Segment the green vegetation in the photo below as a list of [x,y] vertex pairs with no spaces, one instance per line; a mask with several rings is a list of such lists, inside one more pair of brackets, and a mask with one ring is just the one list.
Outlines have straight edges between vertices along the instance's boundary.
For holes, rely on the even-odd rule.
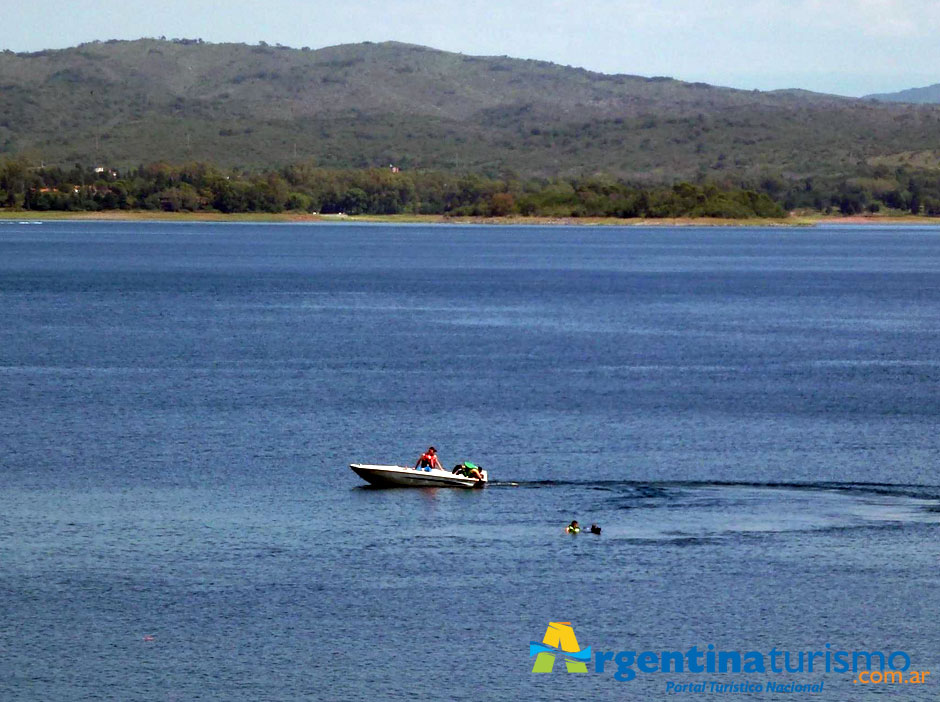
[[475,175],[458,176],[437,172],[396,172],[386,169],[340,170],[294,165],[277,170],[250,172],[226,171],[200,162],[177,167],[162,163],[139,167],[126,173],[82,168],[30,168],[27,161],[16,159],[0,163],[0,206],[35,211],[94,211],[139,209],[167,212],[275,213],[287,211],[357,215],[430,214],[497,217],[513,215],[563,217],[666,218],[670,217],[761,218],[785,216],[785,212],[765,194],[743,189],[683,183],[672,186],[642,187],[611,178],[557,179],[493,179]]
[[783,179],[786,188],[806,181],[863,179],[872,165],[940,167],[935,150],[940,142],[940,106],[880,103],[798,91],[743,91],[660,78],[603,74],[536,61],[460,55],[401,43],[361,44],[306,50],[264,45],[210,44],[193,39],[92,42],[70,49],[22,54],[0,52],[0,156],[25,155],[33,166],[69,168],[76,162],[129,172],[140,163],[201,161],[244,170],[277,170],[293,163],[314,163],[323,168],[361,170],[394,164],[406,170],[477,174],[490,179],[589,179],[600,173],[645,186],[718,182],[724,190],[770,177]]
[[35,168],[24,158],[0,160],[0,210],[87,212],[114,210],[143,210],[155,212],[274,213],[285,212],[360,215],[443,215],[459,217],[499,217],[506,216],[644,218],[701,217],[732,219],[785,217],[788,212],[852,215],[871,214],[940,216],[940,174],[936,170],[879,165],[860,168],[853,178],[819,177],[794,180],[777,175],[653,186],[607,176],[576,178],[491,178],[481,175],[426,171],[400,172],[387,169],[323,169],[310,164],[296,164],[277,169],[247,171],[194,162],[179,167],[160,162],[131,169],[127,173],[76,166],[67,170],[56,167]]
[[870,214],[902,214],[940,216],[940,172],[934,169],[899,167],[892,168],[885,165],[858,167],[853,177],[847,178],[833,176],[809,178],[798,181],[787,181],[781,178],[766,178],[756,185],[756,189],[769,195],[788,211],[800,210],[843,215]]
[[792,211],[841,214],[880,213],[940,214],[940,107],[859,100],[799,91],[742,91],[662,78],[601,74],[543,62],[456,54],[392,42],[297,50],[281,46],[205,43],[197,39],[91,42],[71,49],[20,54],[0,51],[0,160],[0,208],[49,211],[146,210],[153,212],[299,212],[473,216],[628,217],[769,217]]

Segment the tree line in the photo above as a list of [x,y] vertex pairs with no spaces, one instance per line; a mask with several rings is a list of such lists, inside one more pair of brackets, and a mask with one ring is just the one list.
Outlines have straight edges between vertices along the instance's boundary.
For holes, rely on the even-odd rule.
[[297,212],[359,215],[422,214],[489,217],[518,216],[644,218],[695,217],[736,218],[775,218],[796,211],[849,215],[868,213],[915,214],[940,217],[940,174],[934,169],[880,165],[858,168],[850,177],[834,175],[799,178],[771,174],[755,177],[663,185],[638,184],[607,176],[543,179],[427,171],[399,171],[395,169],[328,169],[309,164],[296,164],[265,171],[225,170],[208,163],[142,165],[124,172],[75,164],[72,168],[35,166],[21,157],[0,161],[0,208],[48,211],[146,210],[180,212],[262,213]]
[[930,216],[940,216],[940,171],[936,168],[897,166],[882,165],[857,167],[856,172],[848,177],[819,175],[811,177],[786,180],[779,177],[769,177],[754,185],[757,190],[767,193],[787,210],[806,210],[845,215],[885,213]]
[[41,211],[149,210],[179,212],[265,213],[294,212],[390,215],[395,214],[420,214],[497,217],[515,215],[526,216],[644,218],[691,217],[741,218],[786,216],[783,208],[766,191],[724,183],[680,183],[673,185],[644,186],[605,176],[558,179],[524,179],[510,175],[502,178],[428,171],[399,171],[393,168],[353,169],[328,169],[309,164],[296,164],[277,169],[252,172],[222,169],[206,162],[177,165],[158,163],[143,165],[125,172],[75,165],[71,168],[37,167],[20,158],[0,162],[0,207]]

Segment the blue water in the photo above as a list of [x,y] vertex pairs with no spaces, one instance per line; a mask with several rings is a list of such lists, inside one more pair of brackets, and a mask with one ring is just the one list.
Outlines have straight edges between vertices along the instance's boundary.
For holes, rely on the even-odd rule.
[[[940,526],[940,228],[721,229],[87,223],[0,224],[0,700],[662,699],[668,682],[825,682],[816,699],[937,699]],[[862,686],[846,673],[733,674],[643,673],[628,683],[600,673],[533,675],[528,642],[542,639],[549,621],[571,621],[581,647],[617,651],[715,649],[747,651],[902,650],[916,669],[936,671],[928,685]],[[347,467],[348,462],[411,463],[432,442],[447,465],[470,459],[490,470],[492,486],[475,491],[369,489]],[[571,519],[602,524],[602,536],[562,534]],[[735,698],[777,699],[767,692]]]

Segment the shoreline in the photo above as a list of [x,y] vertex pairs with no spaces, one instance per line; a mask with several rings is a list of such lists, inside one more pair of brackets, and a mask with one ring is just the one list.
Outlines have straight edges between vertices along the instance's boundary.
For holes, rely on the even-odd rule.
[[192,222],[321,223],[452,224],[465,225],[469,224],[533,226],[582,226],[707,227],[813,227],[821,224],[870,225],[940,225],[940,218],[910,215],[904,216],[879,215],[863,216],[794,215],[786,218],[758,218],[736,219],[683,217],[677,218],[636,218],[520,216],[486,217],[458,217],[439,215],[324,215],[294,212],[268,213],[171,212],[145,210],[119,210],[74,212],[60,211],[1,210],[0,220],[37,221],[119,221]]

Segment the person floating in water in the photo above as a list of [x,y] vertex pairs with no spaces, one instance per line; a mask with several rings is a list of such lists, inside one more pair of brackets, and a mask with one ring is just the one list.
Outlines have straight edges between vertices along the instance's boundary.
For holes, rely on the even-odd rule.
[[[577,520],[573,520],[566,528],[566,532],[572,534],[576,533],[580,533],[581,528]],[[592,523],[590,527],[589,532],[592,534],[601,535],[601,528],[596,523]]]
[[425,453],[420,456],[414,467],[417,470],[422,470],[429,471],[433,469],[439,469],[443,470],[442,466],[437,456],[436,449],[434,446],[430,446]]

